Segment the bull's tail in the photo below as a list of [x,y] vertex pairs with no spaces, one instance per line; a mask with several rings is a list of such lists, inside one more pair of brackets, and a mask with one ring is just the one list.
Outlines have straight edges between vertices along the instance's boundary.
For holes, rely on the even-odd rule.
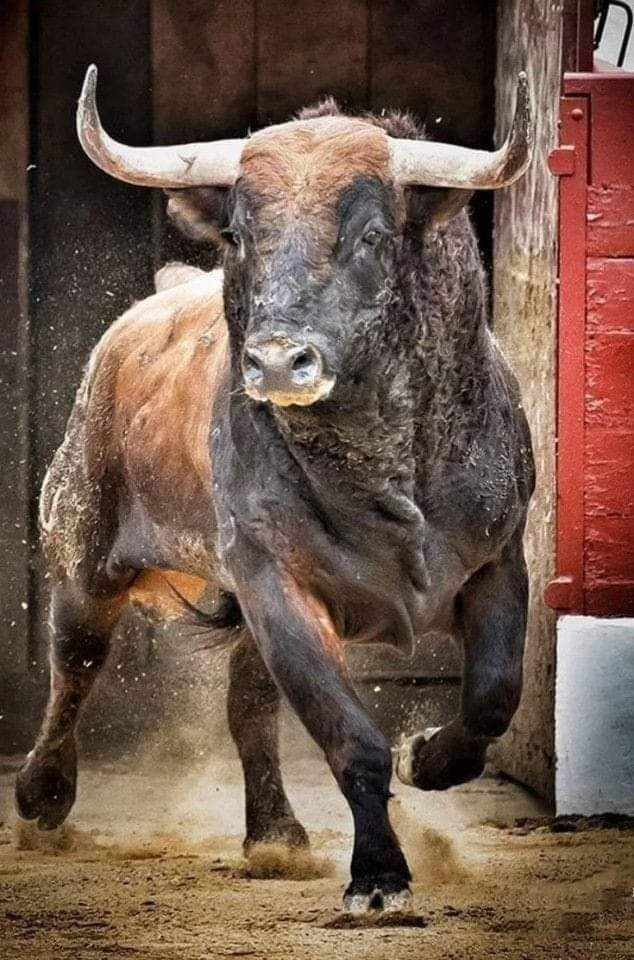
[[213,611],[209,613],[202,610],[181,594],[171,583],[170,588],[177,596],[182,606],[182,615],[179,619],[181,623],[198,629],[194,632],[205,639],[205,643],[199,650],[212,649],[222,647],[238,638],[244,624],[243,614],[237,599],[233,593],[221,591]]

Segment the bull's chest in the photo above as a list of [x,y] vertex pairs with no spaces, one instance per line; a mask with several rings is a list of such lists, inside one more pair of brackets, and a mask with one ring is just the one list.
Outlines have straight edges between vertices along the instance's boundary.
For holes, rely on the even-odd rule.
[[362,502],[340,502],[336,506],[312,502],[305,489],[288,486],[282,496],[273,483],[256,487],[241,484],[240,490],[218,498],[218,551],[220,563],[230,581],[235,564],[241,562],[245,551],[262,548],[284,575],[293,579],[308,602],[314,597],[326,607],[340,639],[392,644],[409,653],[414,637],[445,624],[453,595],[464,577],[461,569],[450,570],[443,560],[443,551],[414,508],[410,519],[382,516]]

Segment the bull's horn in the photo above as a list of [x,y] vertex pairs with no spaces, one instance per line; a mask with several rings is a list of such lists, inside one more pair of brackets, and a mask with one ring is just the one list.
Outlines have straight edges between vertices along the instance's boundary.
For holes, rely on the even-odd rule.
[[237,177],[243,141],[238,139],[176,146],[132,147],[117,142],[106,133],[101,124],[96,104],[97,66],[91,65],[87,71],[77,109],[77,133],[84,151],[95,164],[113,177],[135,185],[172,188],[199,186],[231,186]]
[[530,164],[533,141],[533,128],[530,98],[526,74],[522,72],[518,77],[516,106],[512,126],[504,145],[496,151],[491,152],[429,141],[418,141],[389,138],[393,174],[397,182],[402,184],[469,189],[494,189],[506,186],[518,179]]

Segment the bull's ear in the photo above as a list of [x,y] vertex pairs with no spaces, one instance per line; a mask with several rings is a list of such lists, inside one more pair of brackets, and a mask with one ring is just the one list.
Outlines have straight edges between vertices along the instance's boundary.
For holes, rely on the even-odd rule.
[[164,191],[168,197],[167,214],[174,224],[185,236],[195,241],[217,244],[221,243],[221,231],[227,227],[229,222],[229,189],[217,187],[203,187]]
[[473,192],[469,190],[441,188],[415,187],[406,190],[405,198],[407,210],[407,223],[413,230],[423,230],[427,228],[440,226],[447,223],[457,215],[469,202]]

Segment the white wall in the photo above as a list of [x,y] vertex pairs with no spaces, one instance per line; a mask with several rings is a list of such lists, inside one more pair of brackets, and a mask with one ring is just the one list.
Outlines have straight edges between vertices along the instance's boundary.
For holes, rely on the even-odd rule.
[[559,619],[557,633],[557,672],[555,706],[556,806],[558,814],[598,814],[608,812],[634,815],[634,618],[607,619],[582,616],[564,616]]

